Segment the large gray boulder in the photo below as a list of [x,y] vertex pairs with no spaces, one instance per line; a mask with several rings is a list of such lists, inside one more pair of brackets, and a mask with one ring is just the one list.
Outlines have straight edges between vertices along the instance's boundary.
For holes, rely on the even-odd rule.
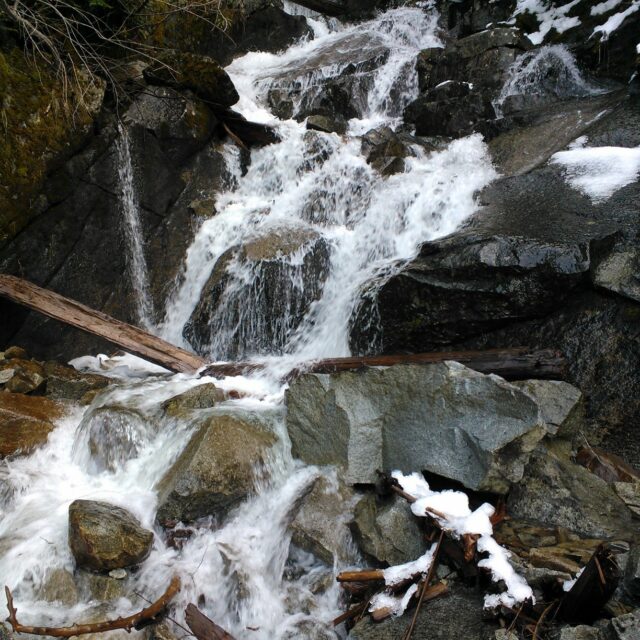
[[468,488],[506,493],[511,483],[520,480],[530,453],[546,432],[538,405],[530,396],[497,376],[485,376],[453,361],[427,366],[409,365],[334,374],[307,374],[294,381],[287,392],[287,426],[292,443],[292,454],[311,464],[337,464],[346,467],[346,479],[352,483],[374,483],[378,469],[425,470],[462,482]]
[[139,564],[147,557],[151,550],[153,539],[153,533],[143,528],[134,516],[126,510],[108,503],[88,500],[76,500],[69,506],[69,544],[78,567],[101,571],[107,571]]
[[609,484],[583,467],[571,461],[569,447],[560,440],[541,446],[532,456],[522,480],[511,491],[507,505],[510,514],[514,517],[536,521],[552,527],[563,527],[585,537],[609,539],[633,540],[640,532],[640,520],[636,520],[631,512]]
[[348,525],[352,517],[352,511],[355,498],[353,490],[341,478],[328,476],[319,478],[310,492],[305,498],[300,509],[291,525],[293,544],[313,554],[329,566],[333,566],[337,559],[342,563],[352,564],[355,560],[352,540]]
[[630,613],[616,617],[610,620],[604,631],[604,636],[605,640],[637,640],[640,636],[640,609],[637,609]]
[[565,382],[549,380],[525,380],[512,383],[531,396],[541,408],[542,416],[544,422],[550,435],[568,438],[576,435],[583,426],[584,418],[584,398],[579,389]]
[[255,470],[266,465],[269,447],[276,441],[263,419],[257,416],[223,414],[209,416],[199,426],[182,453],[158,484],[159,504],[157,518],[159,522],[176,521],[190,521],[206,516],[223,514],[253,491],[256,479]]
[[[421,607],[412,637],[415,640],[494,640],[494,632],[497,625],[485,622],[482,615],[483,601],[481,592],[475,589],[453,588],[447,597],[432,600],[426,607]],[[403,637],[412,621],[412,613],[408,612],[403,616],[386,620],[380,623],[375,623],[367,616],[355,625],[348,635],[348,640],[396,640]]]
[[[202,291],[200,298],[184,330],[184,335],[196,350],[207,354],[212,347],[218,357],[237,358],[253,353],[277,350],[283,347],[308,311],[312,303],[320,297],[329,267],[330,248],[325,239],[312,229],[276,227],[240,246],[230,248],[217,261]],[[247,270],[255,274],[255,279],[248,284],[246,277]],[[251,307],[246,306],[248,298],[252,299]]]

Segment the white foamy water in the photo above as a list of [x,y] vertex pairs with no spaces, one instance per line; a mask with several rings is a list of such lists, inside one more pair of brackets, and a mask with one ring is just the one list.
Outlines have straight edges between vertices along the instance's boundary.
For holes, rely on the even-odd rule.
[[123,216],[123,228],[126,241],[126,254],[129,272],[136,301],[138,320],[141,326],[147,329],[151,329],[152,307],[151,297],[149,291],[149,280],[144,252],[143,239],[139,214],[139,205],[136,193],[130,141],[126,128],[120,123],[118,129],[119,135],[116,141],[118,160],[118,170],[120,186],[120,204]]
[[[0,470],[0,575],[14,592],[24,622],[61,625],[85,618],[95,604],[85,593],[77,606],[70,608],[44,602],[42,588],[54,568],[75,568],[67,542],[68,506],[75,499],[100,499],[127,508],[155,533],[153,551],[127,583],[126,597],[113,604],[113,613],[125,614],[145,605],[134,593],[155,600],[176,572],[184,584],[171,611],[182,622],[184,606],[192,601],[238,639],[281,640],[288,638],[336,638],[329,622],[342,610],[333,576],[341,565],[325,566],[311,556],[290,548],[291,521],[314,480],[322,474],[335,486],[335,471],[304,466],[292,459],[283,417],[283,388],[279,377],[302,359],[348,354],[349,321],[362,292],[376,275],[389,273],[416,255],[422,242],[446,235],[458,227],[476,208],[474,194],[495,177],[484,142],[476,134],[432,151],[413,144],[404,171],[383,179],[364,159],[359,135],[374,126],[396,127],[404,107],[418,94],[414,62],[419,49],[439,45],[435,14],[406,8],[394,10],[358,26],[342,26],[313,18],[315,39],[298,44],[278,56],[254,52],[234,62],[228,70],[241,96],[238,108],[247,118],[275,125],[282,142],[252,151],[250,165],[243,176],[239,152],[230,142],[223,148],[233,187],[216,198],[217,215],[203,223],[186,255],[183,278],[167,307],[161,335],[184,346],[183,332],[218,259],[226,254],[227,286],[212,317],[207,345],[212,360],[231,352],[266,359],[271,367],[265,374],[216,380],[216,385],[243,398],[218,405],[214,411],[256,413],[266,420],[277,439],[252,496],[224,519],[198,528],[179,550],[169,546],[155,520],[158,481],[187,444],[195,425],[163,416],[160,404],[170,397],[209,380],[145,370],[131,358],[82,358],[75,365],[100,370],[120,379],[120,386],[97,397],[85,413],[80,408],[59,422],[47,445],[29,456],[2,463]],[[355,82],[361,102],[345,136],[307,131],[303,122],[279,119],[270,111],[269,90],[277,80],[283,92],[290,91],[294,110],[326,81],[340,78],[354,57],[363,65]],[[275,234],[308,238],[297,249],[276,255],[287,305],[271,309],[264,300],[263,271],[231,250]],[[124,439],[104,438],[91,445],[91,417],[113,405],[127,409],[114,422]],[[306,254],[315,241],[324,247],[323,283],[309,301],[309,280],[303,269]],[[121,180],[126,183],[127,149],[121,144]],[[259,342],[263,331],[273,332],[272,345]],[[302,312],[293,318],[291,306]]]
[[[425,47],[440,46],[435,13],[405,8],[390,11],[362,25],[349,26],[291,48],[282,55],[255,53],[236,60],[228,70],[241,95],[239,109],[250,119],[275,125],[283,141],[253,152],[248,173],[238,179],[237,187],[217,197],[218,215],[203,224],[187,254],[183,284],[168,305],[161,335],[170,341],[183,344],[183,331],[198,302],[214,265],[226,251],[284,228],[318,234],[330,248],[329,270],[320,297],[315,297],[303,320],[277,317],[270,309],[269,320],[279,324],[279,343],[265,353],[289,354],[292,363],[297,359],[348,355],[349,321],[363,288],[375,275],[415,256],[421,243],[450,233],[475,210],[474,194],[495,177],[485,145],[478,135],[453,142],[445,149],[428,153],[418,145],[413,146],[404,171],[383,180],[362,155],[360,134],[373,126],[395,126],[403,109],[418,93],[415,57]],[[309,95],[321,93],[327,79],[340,78],[354,59],[363,65],[359,117],[351,120],[348,136],[308,131],[302,122],[278,120],[269,110],[269,91],[276,83],[293,101],[294,113]],[[232,259],[226,270],[231,280],[225,291],[227,306],[220,304],[210,324],[210,338],[199,346],[213,359],[266,354],[249,347],[256,344],[256,329],[264,333],[261,311],[243,301],[256,299],[257,272],[240,261]],[[291,289],[300,297],[301,280],[290,269]],[[281,258],[290,265],[300,264],[300,252]],[[375,71],[367,70],[370,59],[378,61]],[[242,309],[233,315],[225,313],[230,307]]]
[[493,104],[496,114],[501,117],[506,101],[512,97],[533,97],[541,101],[552,101],[560,99],[583,97],[605,92],[604,89],[588,81],[581,72],[572,53],[563,45],[549,45],[521,54],[508,71],[507,78],[498,97]]

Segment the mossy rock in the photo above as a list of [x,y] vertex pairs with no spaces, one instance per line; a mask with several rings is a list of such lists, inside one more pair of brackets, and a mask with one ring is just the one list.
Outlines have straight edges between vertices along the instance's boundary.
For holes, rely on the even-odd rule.
[[[47,173],[76,150],[86,138],[95,116],[101,107],[104,94],[104,83],[86,78],[80,87],[69,87],[66,93],[59,78],[44,64],[35,65],[20,49],[15,48],[8,52],[0,52],[0,184],[0,246],[15,236],[30,220],[46,206],[46,200],[37,197]],[[82,101],[78,96],[82,92]]]
[[145,69],[144,76],[149,82],[193,91],[197,96],[210,103],[226,107],[233,105],[238,101],[239,96],[230,78],[221,66],[210,57],[172,50],[165,52],[158,57],[159,62]]

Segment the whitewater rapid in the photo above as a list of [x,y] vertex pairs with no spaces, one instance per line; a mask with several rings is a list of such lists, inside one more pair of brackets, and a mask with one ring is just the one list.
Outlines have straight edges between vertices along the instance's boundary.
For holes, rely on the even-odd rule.
[[[362,155],[360,136],[373,127],[398,127],[403,109],[418,93],[415,59],[421,49],[440,46],[436,13],[402,7],[359,25],[343,25],[308,15],[314,36],[278,55],[254,52],[234,61],[227,70],[241,96],[237,109],[250,120],[274,125],[282,141],[251,152],[251,163],[243,174],[240,151],[229,141],[223,151],[233,187],[216,198],[217,215],[203,222],[185,256],[184,271],[157,330],[166,340],[188,347],[182,334],[215,263],[226,251],[279,228],[311,230],[325,240],[330,249],[328,274],[321,294],[300,324],[289,324],[282,344],[263,353],[241,353],[257,359],[269,357],[270,368],[265,374],[216,380],[132,369],[126,357],[112,372],[122,384],[99,395],[88,408],[74,408],[58,425],[46,445],[29,456],[5,462],[0,467],[0,577],[13,591],[24,622],[62,625],[89,615],[98,604],[85,597],[68,609],[43,600],[43,587],[55,569],[74,570],[67,539],[68,506],[75,499],[105,500],[128,509],[156,535],[151,555],[129,579],[128,596],[113,602],[113,613],[124,614],[144,606],[141,597],[155,599],[176,572],[184,585],[174,604],[178,622],[187,603],[194,602],[238,639],[273,640],[310,636],[314,628],[321,638],[335,638],[330,622],[340,611],[339,594],[333,578],[342,565],[326,566],[302,551],[290,548],[290,523],[300,498],[320,475],[326,479],[329,492],[337,490],[336,470],[308,467],[292,459],[284,421],[282,373],[303,359],[349,354],[349,321],[364,287],[377,275],[388,273],[416,255],[422,243],[451,233],[476,210],[475,193],[496,177],[483,139],[476,134],[429,151],[419,144],[413,145],[403,172],[382,179]],[[179,551],[169,546],[155,520],[157,501],[156,484],[187,443],[195,426],[163,416],[161,402],[194,386],[211,382],[240,396],[215,407],[222,412],[256,412],[269,416],[276,439],[265,473],[252,496],[222,522],[201,525]],[[348,65],[355,37],[385,54],[361,91],[366,98],[360,117],[351,119],[346,136],[307,131],[304,122],[277,119],[269,107],[268,93],[276,78],[293,74],[299,97],[317,90],[327,78],[339,77]],[[95,471],[82,421],[102,406],[127,407],[142,414],[150,427],[140,434],[135,457],[124,451],[114,471]],[[250,310],[244,328],[230,322],[223,307],[212,322],[208,356],[213,360],[224,357],[240,334],[251,337]],[[238,262],[230,266],[232,281],[228,294],[251,307],[252,271]],[[140,278],[144,278],[144,264],[135,261],[140,249],[131,242],[132,262]],[[94,359],[84,359],[77,365],[105,367]],[[330,57],[335,51],[349,52],[337,62]],[[141,319],[149,314],[145,301],[140,302]],[[296,253],[281,259],[294,263],[302,258]],[[357,563],[355,551],[347,549],[344,556]],[[318,592],[318,582],[334,585]]]

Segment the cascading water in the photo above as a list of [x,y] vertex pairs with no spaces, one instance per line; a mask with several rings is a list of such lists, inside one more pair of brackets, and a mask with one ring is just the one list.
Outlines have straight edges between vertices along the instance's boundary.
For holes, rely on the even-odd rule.
[[123,218],[123,228],[126,241],[127,262],[135,298],[138,321],[144,328],[150,329],[152,324],[152,306],[146,260],[144,255],[143,240],[139,212],[139,205],[136,194],[130,140],[125,126],[119,123],[118,128],[119,135],[116,141],[121,203]]
[[[293,460],[282,414],[283,392],[280,375],[303,359],[348,354],[348,322],[367,283],[416,255],[420,244],[453,231],[475,209],[474,194],[496,176],[481,136],[470,136],[433,151],[413,143],[400,173],[384,178],[365,160],[360,135],[373,127],[395,127],[402,110],[418,93],[413,62],[421,48],[439,46],[434,12],[402,7],[361,25],[338,27],[317,21],[315,39],[298,44],[279,56],[255,52],[235,61],[228,70],[242,98],[238,107],[248,119],[274,124],[282,141],[252,152],[249,169],[242,175],[237,149],[227,143],[224,151],[234,186],[216,199],[217,215],[203,223],[186,255],[184,278],[168,305],[161,333],[175,344],[184,344],[183,334],[206,286],[217,295],[208,343],[213,358],[233,352],[245,355],[285,354],[271,360],[267,374],[215,380],[217,387],[239,391],[241,399],[225,401],[214,411],[268,414],[275,441],[253,495],[221,522],[199,527],[178,551],[170,546],[155,522],[158,480],[182,451],[195,426],[166,416],[159,407],[167,398],[210,380],[183,376],[130,378],[121,386],[99,395],[85,411],[77,410],[61,421],[45,447],[0,467],[0,574],[12,590],[25,621],[60,624],[88,616],[94,603],[87,599],[65,610],[44,601],[41,590],[54,569],[74,569],[67,541],[68,505],[77,498],[104,500],[128,509],[156,534],[152,553],[128,579],[127,592],[152,599],[164,590],[172,574],[180,574],[183,586],[174,604],[178,621],[187,602],[194,602],[238,639],[336,638],[329,621],[339,612],[338,590],[317,585],[330,582],[341,562],[356,562],[350,548],[332,568],[290,547],[290,521],[316,478],[323,475],[331,492],[336,471],[305,466]],[[358,116],[352,119],[345,137],[307,130],[303,122],[279,120],[270,112],[269,95],[275,77],[297,107],[325,81],[343,77],[353,56],[377,61],[349,82],[362,81]],[[135,212],[130,155],[124,134],[119,145],[124,198]],[[271,305],[260,280],[275,265],[270,275],[288,304]],[[144,314],[145,270],[139,241],[132,254]],[[123,614],[144,604],[132,595],[112,603],[116,614]],[[313,250],[320,251],[313,284],[302,267]],[[134,219],[128,223],[132,239],[141,238]],[[105,420],[116,433],[100,438]],[[261,339],[265,333],[271,336],[268,346]]]
[[588,81],[581,73],[571,52],[564,45],[549,45],[523,54],[517,59],[510,69],[500,94],[493,104],[496,114],[502,116],[508,101],[535,100],[534,104],[562,99],[582,97],[605,92],[606,90]]
[[[262,53],[250,54],[234,62],[228,70],[241,95],[240,109],[248,118],[276,125],[282,142],[253,152],[251,166],[236,188],[218,196],[219,215],[204,223],[187,254],[184,282],[168,306],[161,335],[170,341],[183,344],[183,333],[213,269],[228,250],[268,236],[278,229],[305,230],[324,239],[330,248],[329,265],[320,296],[313,294],[305,318],[282,318],[291,310],[269,308],[270,321],[286,327],[288,335],[280,337],[275,351],[291,355],[291,360],[348,354],[348,323],[363,286],[379,273],[415,255],[420,244],[453,231],[475,208],[473,194],[496,176],[480,135],[457,141],[441,151],[427,153],[420,145],[413,145],[403,171],[384,180],[366,161],[358,134],[373,127],[394,126],[405,105],[418,94],[414,63],[418,52],[425,47],[441,46],[436,34],[436,15],[421,10],[404,8],[390,11],[374,20],[327,34],[292,48],[280,56]],[[294,120],[279,121],[267,107],[274,78],[290,78],[281,88],[293,95],[295,112],[308,94],[319,94],[325,80],[340,77],[358,55],[359,60],[384,60],[378,68],[358,76],[364,83],[361,117],[350,120],[350,134],[345,137],[312,131]],[[245,305],[245,315],[227,314],[222,304],[210,325],[210,339],[199,340],[199,346],[209,345],[211,358],[225,358],[231,353],[247,354],[258,339],[251,326],[264,330],[260,305]],[[233,260],[227,269],[226,297],[256,301],[254,277],[246,277],[252,271]],[[279,259],[292,266],[301,259],[299,251]],[[291,288],[300,287],[300,281],[291,280]],[[243,339],[239,348],[232,343]]]

